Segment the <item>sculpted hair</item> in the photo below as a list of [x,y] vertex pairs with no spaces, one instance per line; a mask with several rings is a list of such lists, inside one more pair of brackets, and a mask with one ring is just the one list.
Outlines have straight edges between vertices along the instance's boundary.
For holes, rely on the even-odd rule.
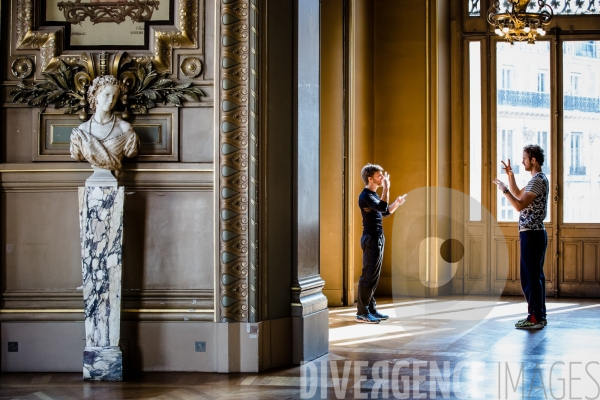
[[368,179],[369,177],[373,177],[374,175],[377,171],[382,172],[384,171],[382,167],[376,164],[371,164],[369,163],[364,166],[361,171],[361,177],[365,185],[368,185]]
[[537,162],[538,162],[540,166],[543,166],[545,158],[544,154],[544,150],[538,145],[528,145],[523,148],[523,149],[528,155],[530,159],[535,158]]
[[89,106],[94,111],[96,107],[96,98],[99,93],[107,86],[117,86],[121,94],[123,92],[123,88],[119,81],[115,77],[111,75],[103,75],[95,78],[92,82],[88,89],[87,93]]

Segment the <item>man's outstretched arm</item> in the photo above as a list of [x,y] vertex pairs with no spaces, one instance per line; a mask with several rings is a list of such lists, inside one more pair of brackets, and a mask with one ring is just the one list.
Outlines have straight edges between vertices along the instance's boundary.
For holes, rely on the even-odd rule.
[[394,213],[397,208],[405,202],[404,198],[401,196],[400,195],[397,199],[388,206],[388,210],[390,214]]

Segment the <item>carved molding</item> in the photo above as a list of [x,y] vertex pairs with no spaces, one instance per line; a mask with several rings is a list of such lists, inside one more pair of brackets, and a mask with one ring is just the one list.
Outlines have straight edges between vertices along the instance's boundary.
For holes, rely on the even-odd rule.
[[222,323],[235,321],[254,322],[258,320],[256,286],[258,245],[257,241],[258,223],[258,155],[257,151],[258,73],[258,11],[255,0],[221,0],[221,10],[220,29],[221,33],[220,64],[220,92],[221,96],[220,115],[220,252],[220,314]]
[[197,57],[187,57],[181,62],[180,69],[183,74],[189,78],[194,78],[198,76],[202,71],[202,64],[201,60]]
[[93,24],[106,22],[119,24],[125,21],[129,18],[134,22],[143,22],[151,20],[154,9],[158,10],[159,1],[149,0],[142,1],[136,0],[132,2],[122,2],[115,4],[81,3],[80,0],[76,0],[74,3],[70,1],[57,3],[59,10],[63,12],[66,21],[76,25],[89,18]]
[[23,57],[15,59],[11,65],[11,71],[14,76],[21,79],[27,78],[33,73],[34,69],[33,62],[29,58]]
[[[213,290],[207,289],[194,290],[184,289],[123,289],[122,320],[143,321],[204,321],[209,322],[214,320],[214,295]],[[10,290],[0,293],[0,322],[31,321],[63,321],[67,320],[78,321],[83,321],[83,300],[81,290],[71,289],[61,290]]]
[[173,48],[177,49],[192,48],[197,48],[198,27],[199,15],[198,16],[199,7],[198,0],[179,0],[178,5],[178,30],[174,31],[156,31],[154,34],[154,59],[157,69],[160,73],[166,72],[172,73],[172,52]]
[[57,48],[59,31],[33,31],[34,27],[33,20],[33,0],[17,0],[17,19],[16,23],[17,45],[17,49],[21,50],[25,49],[40,50],[41,61],[41,71],[43,72],[52,67],[57,60],[58,52]]
[[[199,0],[179,0],[177,12],[177,29],[167,31],[155,30],[154,35],[154,42],[152,59],[159,73],[172,73],[172,53],[174,49],[198,48],[199,14]],[[59,46],[61,29],[42,31],[34,31],[34,0],[17,0],[16,47],[19,50],[29,49],[34,50],[40,50],[41,60],[41,71],[44,72],[53,68],[60,55]],[[143,61],[146,57],[142,57],[137,61]]]

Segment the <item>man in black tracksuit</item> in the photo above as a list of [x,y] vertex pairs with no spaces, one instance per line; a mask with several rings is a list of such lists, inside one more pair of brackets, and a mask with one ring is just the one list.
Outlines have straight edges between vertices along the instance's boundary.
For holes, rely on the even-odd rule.
[[[404,203],[404,197],[398,197],[393,203],[389,204],[389,195],[390,181],[388,173],[384,173],[383,167],[373,164],[366,164],[360,174],[366,186],[359,196],[358,203],[361,210],[363,225],[363,234],[361,238],[361,247],[363,251],[363,266],[358,288],[358,298],[356,322],[367,323],[377,323],[381,320],[389,319],[387,315],[380,314],[376,309],[374,295],[379,279],[381,270],[385,240],[382,224],[382,218],[392,214],[398,206]],[[379,187],[383,187],[381,199],[376,192]]]

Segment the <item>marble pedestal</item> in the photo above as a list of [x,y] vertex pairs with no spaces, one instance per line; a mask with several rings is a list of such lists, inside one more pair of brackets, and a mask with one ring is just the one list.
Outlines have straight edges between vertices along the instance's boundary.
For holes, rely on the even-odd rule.
[[122,354],[119,347],[120,329],[123,215],[124,187],[88,186],[79,188],[79,201],[83,288],[86,340],[86,347],[83,355],[84,361],[83,372],[84,380],[97,380],[118,381],[122,380]]

